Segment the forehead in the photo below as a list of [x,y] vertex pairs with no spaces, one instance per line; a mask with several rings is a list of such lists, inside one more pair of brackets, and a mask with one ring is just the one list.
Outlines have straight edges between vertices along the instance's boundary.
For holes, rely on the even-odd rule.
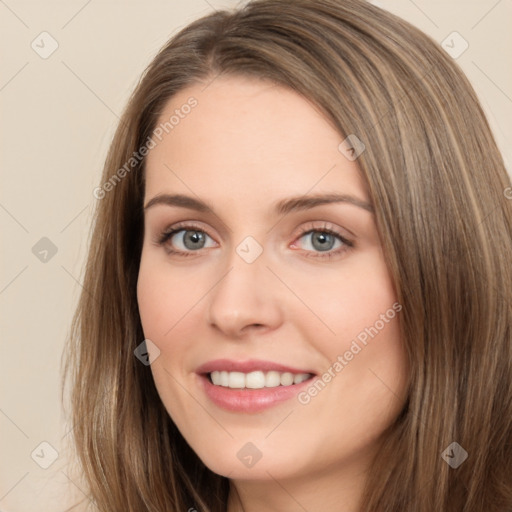
[[307,100],[290,89],[265,81],[242,77],[218,77],[210,83],[194,84],[181,91],[168,101],[159,119],[153,140],[156,144],[148,154],[146,166],[146,198],[164,192],[193,193],[202,197],[221,201],[235,196],[251,202],[258,196],[260,202],[295,194],[305,194],[309,192],[338,192],[358,194],[361,199],[367,199],[364,184],[356,163],[347,159],[337,148],[343,139],[322,114]]

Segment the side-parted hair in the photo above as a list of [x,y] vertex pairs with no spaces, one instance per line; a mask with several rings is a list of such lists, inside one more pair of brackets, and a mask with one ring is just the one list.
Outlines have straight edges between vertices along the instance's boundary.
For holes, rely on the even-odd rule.
[[[256,0],[237,10],[215,12],[194,22],[173,36],[148,66],[131,97],[117,129],[106,160],[102,182],[107,183],[115,175],[122,178],[98,196],[82,291],[63,359],[63,394],[69,380],[70,420],[77,467],[89,496],[91,510],[106,512],[183,512],[193,507],[200,512],[225,512],[230,481],[206,468],[178,431],[158,396],[150,370],[134,356],[134,350],[144,339],[137,304],[136,288],[143,236],[144,158],[125,166],[152,135],[167,102],[179,91],[198,81],[205,84],[223,74],[269,80],[298,92],[317,107],[340,134],[340,142],[351,133],[359,137],[367,149],[356,159],[374,207],[385,256],[401,306],[400,330],[411,370],[405,407],[386,433],[368,478],[361,512],[512,512],[512,185],[474,90],[456,64],[432,39],[401,19],[362,0]],[[468,453],[467,459],[455,470],[440,455],[454,441]],[[190,115],[200,115],[200,103]]]

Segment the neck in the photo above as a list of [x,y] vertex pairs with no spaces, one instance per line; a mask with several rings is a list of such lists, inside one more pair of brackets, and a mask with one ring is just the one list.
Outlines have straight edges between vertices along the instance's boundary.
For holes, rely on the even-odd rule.
[[311,474],[290,478],[275,478],[268,472],[269,478],[265,480],[232,480],[228,503],[227,512],[295,512],[303,510],[310,512],[325,512],[325,510],[336,510],[344,512],[358,512],[366,476],[365,469],[361,467],[357,468],[352,467],[348,468],[327,468],[320,474]]

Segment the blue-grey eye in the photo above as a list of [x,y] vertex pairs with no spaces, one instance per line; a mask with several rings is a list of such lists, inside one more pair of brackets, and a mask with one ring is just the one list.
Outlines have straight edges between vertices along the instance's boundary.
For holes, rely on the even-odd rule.
[[[322,252],[331,250],[340,246],[342,243],[338,236],[324,231],[317,230],[313,230],[304,234],[301,238],[309,239],[309,244],[305,244],[302,249],[309,250],[314,250]],[[339,245],[335,247],[337,241]]]
[[175,232],[169,239],[172,244],[179,250],[189,251],[193,251],[205,248],[206,246],[207,239],[212,239],[204,231],[181,229]]

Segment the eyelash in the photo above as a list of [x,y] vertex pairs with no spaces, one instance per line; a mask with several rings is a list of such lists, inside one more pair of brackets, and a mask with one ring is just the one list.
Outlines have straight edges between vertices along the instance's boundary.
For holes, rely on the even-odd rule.
[[[307,234],[318,232],[332,235],[343,243],[344,245],[336,250],[332,251],[321,252],[307,251],[305,256],[314,258],[329,259],[347,251],[354,247],[354,243],[344,237],[338,232],[332,228],[329,228],[326,222],[323,227],[314,227],[310,225],[302,228],[296,238],[298,240]],[[213,239],[204,229],[192,223],[185,222],[176,224],[172,228],[164,230],[155,241],[158,246],[163,246],[177,233],[183,231],[194,231],[203,233]],[[200,251],[177,251],[168,247],[165,250],[170,254],[176,255],[180,257],[189,257]],[[306,254],[311,252],[315,254]]]

